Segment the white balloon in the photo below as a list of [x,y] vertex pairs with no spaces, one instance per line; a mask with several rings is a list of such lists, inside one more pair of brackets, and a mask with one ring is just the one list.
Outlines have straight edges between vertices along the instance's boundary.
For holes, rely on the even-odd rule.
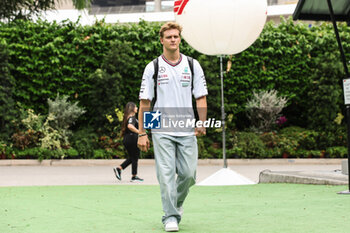
[[239,53],[248,48],[259,36],[264,26],[267,15],[267,0],[180,0],[175,2],[174,10],[176,22],[183,27],[182,36],[193,48],[202,53],[209,55],[229,55]]

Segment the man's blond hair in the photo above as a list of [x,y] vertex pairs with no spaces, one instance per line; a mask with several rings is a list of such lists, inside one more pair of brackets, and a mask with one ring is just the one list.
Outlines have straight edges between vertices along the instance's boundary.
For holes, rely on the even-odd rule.
[[179,24],[172,22],[168,22],[164,24],[161,28],[159,32],[160,37],[163,38],[164,34],[165,31],[173,29],[177,29],[179,31],[179,35],[181,35],[182,29],[182,28]]

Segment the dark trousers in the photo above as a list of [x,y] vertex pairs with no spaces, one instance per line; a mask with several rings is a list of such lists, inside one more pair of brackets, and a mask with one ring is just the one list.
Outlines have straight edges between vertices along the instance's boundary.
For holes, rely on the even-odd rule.
[[128,166],[131,164],[132,164],[132,175],[137,175],[138,160],[140,153],[140,151],[138,147],[137,146],[137,141],[138,137],[137,134],[128,134],[124,136],[124,138],[123,143],[128,155],[128,157],[121,165],[121,166],[123,170]]

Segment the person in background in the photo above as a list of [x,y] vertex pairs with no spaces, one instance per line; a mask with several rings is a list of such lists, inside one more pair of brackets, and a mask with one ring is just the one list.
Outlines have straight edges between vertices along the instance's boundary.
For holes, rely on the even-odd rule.
[[121,135],[123,138],[123,144],[127,151],[128,157],[122,164],[117,167],[113,168],[115,175],[118,180],[121,180],[121,174],[124,169],[132,163],[132,175],[131,182],[138,181],[142,181],[144,180],[137,176],[138,162],[140,151],[137,145],[139,131],[138,128],[138,121],[135,116],[138,110],[136,104],[132,102],[128,102],[125,107],[122,126]]

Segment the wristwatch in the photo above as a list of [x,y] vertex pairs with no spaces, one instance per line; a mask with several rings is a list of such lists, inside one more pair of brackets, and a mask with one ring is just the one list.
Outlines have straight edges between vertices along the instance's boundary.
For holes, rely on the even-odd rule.
[[141,133],[143,134],[138,134],[138,137],[146,136],[148,134],[145,133]]

